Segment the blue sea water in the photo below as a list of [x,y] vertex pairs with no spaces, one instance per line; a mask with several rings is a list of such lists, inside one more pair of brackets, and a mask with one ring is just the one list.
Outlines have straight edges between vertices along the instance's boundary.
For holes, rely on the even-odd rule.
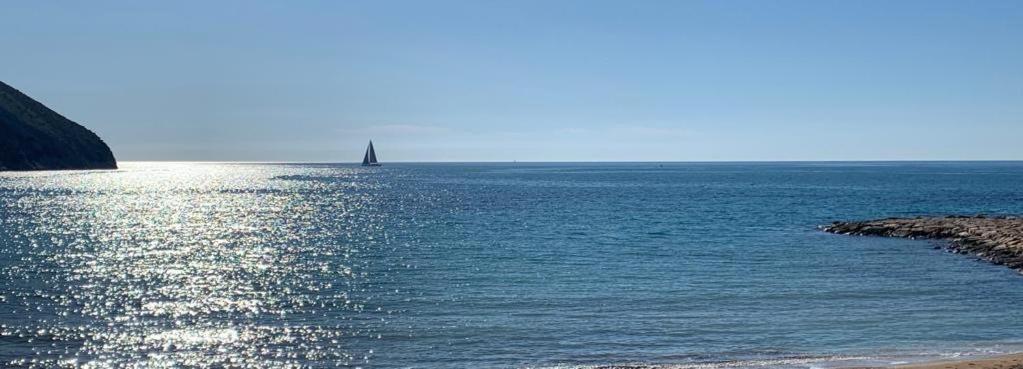
[[839,220],[900,216],[959,214],[1023,214],[1023,162],[856,162],[852,163],[690,163],[390,164],[376,168],[326,164],[124,163],[118,171],[0,173],[0,365],[11,367],[252,367],[479,368],[580,367],[619,364],[642,364],[697,368],[740,367],[811,368],[876,364],[954,356],[1023,351],[1023,276],[1011,270],[938,249],[933,241],[844,236],[821,233],[816,226]]

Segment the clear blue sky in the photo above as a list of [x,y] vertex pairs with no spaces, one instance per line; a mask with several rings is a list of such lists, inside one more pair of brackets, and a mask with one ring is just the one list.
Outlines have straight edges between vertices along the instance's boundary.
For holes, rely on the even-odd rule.
[[359,161],[367,140],[374,139],[381,161],[792,160],[951,159],[1023,159],[1023,1],[571,1],[458,1],[119,2],[7,1],[0,12],[0,78],[102,135],[121,160]]

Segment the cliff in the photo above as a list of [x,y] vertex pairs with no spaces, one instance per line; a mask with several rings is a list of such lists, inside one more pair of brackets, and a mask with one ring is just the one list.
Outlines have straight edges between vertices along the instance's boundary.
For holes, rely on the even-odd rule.
[[109,147],[92,131],[66,118],[5,83],[0,82],[0,171],[9,170],[103,169],[117,169],[116,161]]

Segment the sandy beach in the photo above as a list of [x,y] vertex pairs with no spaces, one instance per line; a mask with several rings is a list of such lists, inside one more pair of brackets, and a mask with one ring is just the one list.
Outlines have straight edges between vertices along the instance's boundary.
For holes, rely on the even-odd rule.
[[893,369],[1023,369],[1023,353],[1018,353],[989,357],[966,359],[955,359],[889,366],[885,368]]

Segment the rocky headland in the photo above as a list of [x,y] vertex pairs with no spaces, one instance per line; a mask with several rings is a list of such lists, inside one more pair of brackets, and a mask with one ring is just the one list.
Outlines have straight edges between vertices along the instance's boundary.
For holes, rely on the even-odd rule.
[[116,161],[110,149],[95,133],[73,121],[68,119],[7,84],[0,82],[0,171],[11,170],[101,169],[117,169]]
[[838,222],[822,227],[823,231],[839,234],[910,238],[941,239],[949,241],[946,248],[958,253],[975,255],[996,264],[1004,265],[1023,273],[1023,219],[1016,217],[990,217],[978,215],[973,216],[920,217],[912,218],[890,218],[877,220]]

